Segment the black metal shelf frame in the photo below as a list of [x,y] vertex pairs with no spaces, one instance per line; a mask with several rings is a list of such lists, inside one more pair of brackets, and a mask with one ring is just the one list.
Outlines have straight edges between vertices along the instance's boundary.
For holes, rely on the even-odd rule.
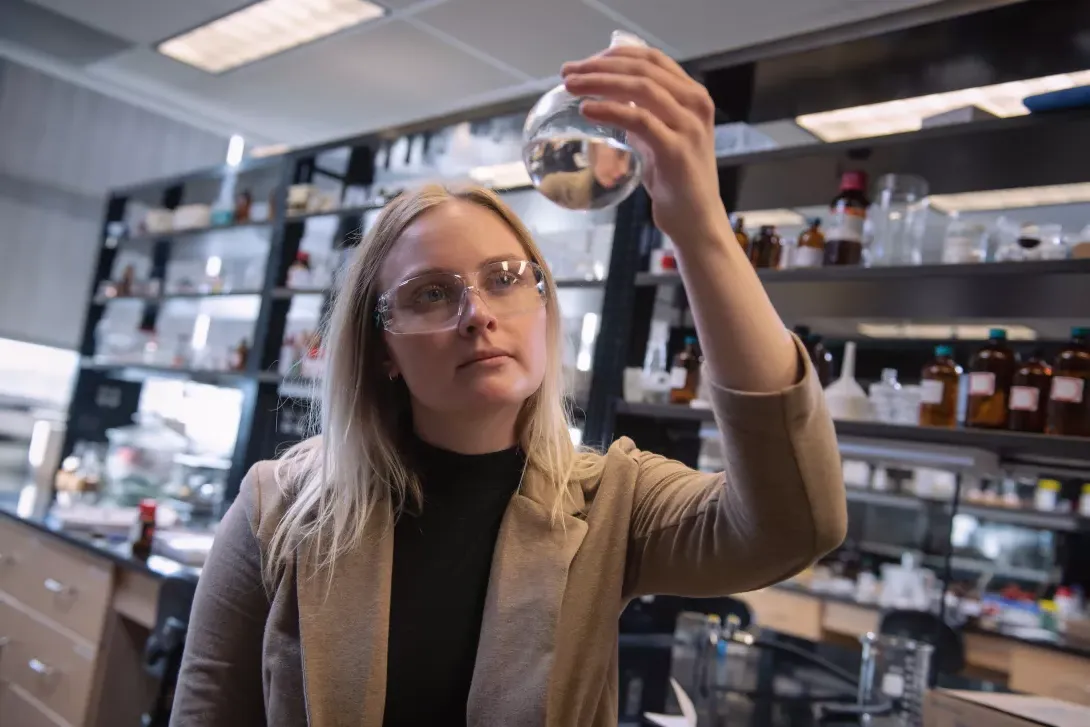
[[[288,310],[295,295],[322,295],[328,305],[329,292],[320,289],[292,290],[285,287],[286,271],[299,248],[306,218],[334,215],[341,220],[337,235],[344,240],[362,215],[378,207],[368,204],[287,216],[286,189],[325,173],[316,162],[317,154],[339,146],[352,149],[348,169],[369,175],[368,164],[354,164],[352,160],[371,159],[380,143],[405,130],[394,129],[289,152],[285,156],[244,161],[239,169],[220,167],[115,190],[106,204],[94,281],[108,279],[119,241],[106,239],[107,223],[121,221],[127,199],[160,195],[160,205],[171,209],[182,203],[186,184],[223,178],[227,173],[265,173],[278,175],[270,220],[137,236],[122,241],[154,244],[156,265],[164,266],[172,245],[185,243],[182,238],[256,227],[269,228],[270,250],[254,334],[254,342],[245,375],[223,376],[243,388],[247,401],[229,486],[235,489],[249,464],[269,455],[272,432],[260,412],[277,411],[279,377],[273,374]],[[1090,261],[897,268],[849,268],[761,272],[761,278],[785,320],[795,312],[843,318],[921,316],[963,318],[1004,317],[1090,317]],[[585,441],[602,444],[614,438],[616,415],[640,413],[640,406],[619,402],[623,371],[644,348],[657,286],[679,284],[677,276],[652,276],[641,272],[659,236],[651,221],[650,201],[641,189],[618,208],[607,281],[557,281],[560,287],[600,287],[604,292],[589,398],[586,402]],[[783,164],[813,160],[867,159],[872,149],[880,159],[885,150],[945,149],[950,142],[1050,136],[1054,130],[1066,134],[1090,124],[1090,112],[1067,113],[993,120],[831,144],[822,143],[719,158],[722,199],[728,210],[740,204],[745,174],[786,169]],[[994,433],[989,445],[1009,454],[1030,452],[1069,459],[1086,443],[1026,438]],[[95,390],[115,368],[88,366],[77,383],[69,419],[79,421],[95,408]],[[108,300],[90,297],[80,352],[86,358],[94,354],[94,329]],[[160,303],[176,298],[199,298],[198,294],[138,297],[146,302],[147,316],[153,319]],[[720,108],[729,118],[746,119],[752,99],[736,94],[737,108]],[[1029,172],[1025,186],[1063,182],[1035,169]],[[652,416],[700,420],[707,412],[666,413],[658,409]],[[930,435],[906,428],[886,433],[917,442]],[[950,188],[971,179],[960,172],[938,192],[969,191]],[[974,432],[949,432],[943,436],[978,441]],[[68,453],[82,429],[74,425],[65,444]],[[498,192],[519,192],[532,187],[511,187]],[[463,115],[467,119],[481,117],[480,110]],[[431,121],[431,129],[453,120]],[[361,185],[371,181],[361,177],[350,181]],[[247,295],[251,292],[232,291],[221,295]],[[841,422],[839,431],[854,426]],[[413,129],[429,128],[429,121]]]

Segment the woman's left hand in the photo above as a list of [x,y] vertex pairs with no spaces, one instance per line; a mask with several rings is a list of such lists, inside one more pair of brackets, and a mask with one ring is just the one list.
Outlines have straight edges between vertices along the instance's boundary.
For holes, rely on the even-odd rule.
[[673,60],[657,49],[640,47],[614,47],[588,59],[564,64],[562,73],[566,87],[573,95],[590,97],[582,103],[582,112],[589,120],[627,130],[630,142],[643,156],[643,182],[653,202],[653,215],[656,226],[679,244],[689,238],[704,236],[729,224],[719,190],[718,173],[714,150],[714,104],[704,86],[694,80]]

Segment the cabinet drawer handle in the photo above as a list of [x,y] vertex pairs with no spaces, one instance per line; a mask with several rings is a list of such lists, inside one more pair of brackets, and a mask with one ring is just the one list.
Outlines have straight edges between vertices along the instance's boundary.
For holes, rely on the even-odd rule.
[[55,669],[36,658],[32,658],[28,663],[28,667],[37,674],[44,677],[50,677],[55,673]]
[[69,595],[73,593],[75,589],[51,578],[49,578],[44,581],[44,587],[52,593],[59,595]]

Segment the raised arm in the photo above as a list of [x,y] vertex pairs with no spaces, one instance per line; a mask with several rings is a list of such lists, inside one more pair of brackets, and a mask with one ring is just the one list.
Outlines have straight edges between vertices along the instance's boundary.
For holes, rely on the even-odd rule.
[[841,542],[846,528],[846,507],[835,433],[819,386],[802,347],[787,331],[736,240],[720,196],[714,148],[714,106],[706,90],[659,50],[621,46],[563,68],[566,85],[573,94],[601,99],[583,102],[587,118],[626,129],[645,162],[644,184],[650,196],[655,224],[675,242],[682,276],[705,355],[705,369],[724,446],[725,473],[709,476],[655,455],[632,451],[639,465],[633,510],[626,594],[663,593],[706,595],[752,589],[789,576]]
[[650,196],[655,224],[673,240],[711,381],[722,386],[746,392],[777,392],[799,380],[799,368],[790,338],[735,237],[720,195],[714,148],[714,105],[705,88],[690,78],[672,59],[654,48],[616,47],[583,61],[566,64],[563,71],[568,89],[574,94],[594,96],[604,100],[584,101],[583,111],[587,118],[626,129],[645,161],[644,184]]
[[839,544],[846,532],[846,505],[834,430],[815,374],[800,343],[796,357],[803,372],[799,382],[776,393],[744,393],[712,385],[711,397],[722,440],[725,473],[699,473],[679,462],[634,449],[629,453],[638,463],[633,504],[624,593],[626,597],[659,593],[695,596],[725,595],[766,586],[796,573]]
[[248,506],[252,501],[255,473],[252,469],[243,482],[242,491],[219,525],[212,550],[200,577],[188,629],[183,660],[172,711],[171,727],[262,727],[266,724],[263,693],[262,647],[269,602],[262,582],[259,546],[253,531]]

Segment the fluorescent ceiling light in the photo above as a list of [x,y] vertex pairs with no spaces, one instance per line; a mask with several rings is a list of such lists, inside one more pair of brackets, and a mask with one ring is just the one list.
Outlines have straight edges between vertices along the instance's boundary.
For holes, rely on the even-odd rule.
[[386,9],[365,0],[261,0],[253,4],[192,30],[160,43],[157,50],[164,55],[211,73],[220,73],[316,40],[356,25],[382,17]]
[[930,195],[931,207],[948,212],[964,212],[998,210],[1090,202],[1090,183],[1075,183],[1071,184],[1007,189],[944,195]]
[[799,213],[789,209],[769,209],[767,210],[745,211],[738,211],[734,216],[744,218],[745,227],[775,226],[780,227],[803,226],[807,220]]
[[231,136],[229,142],[226,158],[226,164],[232,167],[236,167],[240,165],[242,160],[245,147],[245,141],[243,137],[237,134]]
[[902,323],[859,323],[857,329],[861,335],[873,338],[888,339],[955,340],[978,341],[988,340],[990,329],[1001,328],[1006,330],[1009,340],[1020,340],[1027,341],[1036,340],[1037,334],[1035,330],[1026,326],[1017,324],[924,324]]
[[795,122],[824,141],[832,142],[914,131],[921,129],[923,119],[957,109],[974,106],[999,117],[1026,116],[1029,112],[1022,102],[1028,96],[1090,84],[1090,70],[967,89],[798,116]]
[[255,147],[251,149],[250,156],[256,158],[261,158],[281,155],[290,151],[291,147],[283,142],[277,144],[273,144]]

